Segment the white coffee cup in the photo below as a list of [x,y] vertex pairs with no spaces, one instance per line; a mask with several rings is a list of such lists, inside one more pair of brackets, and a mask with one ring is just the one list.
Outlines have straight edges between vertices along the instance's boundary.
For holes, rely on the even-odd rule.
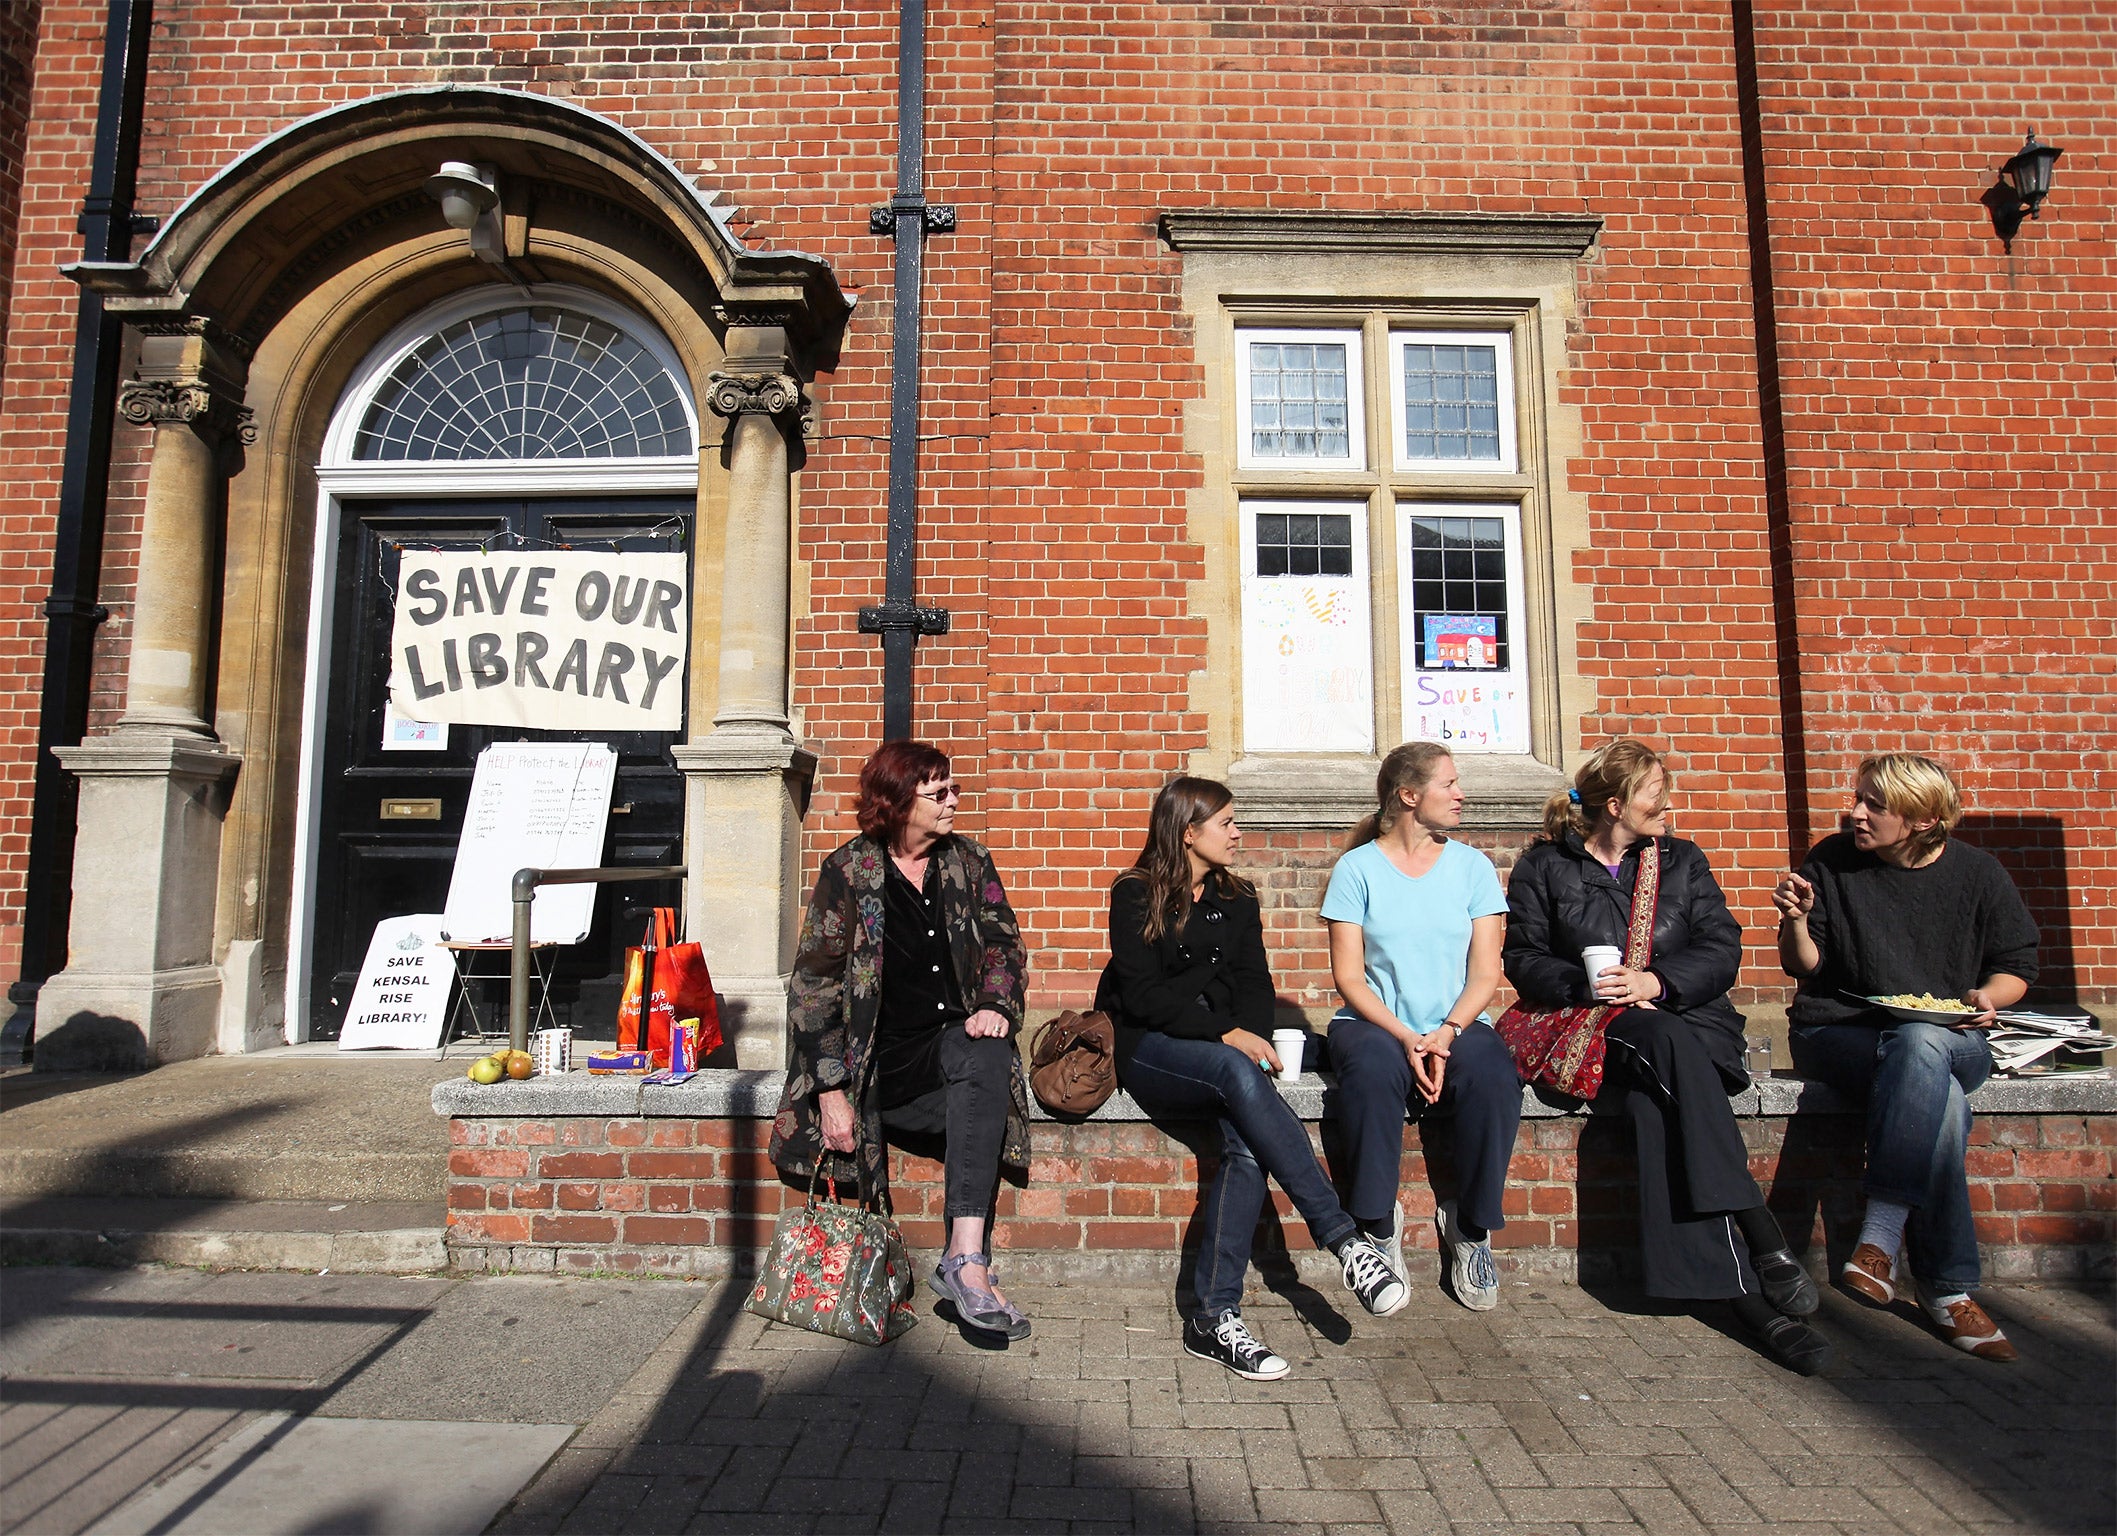
[[1297,1081],[1301,1076],[1306,1039],[1306,1032],[1296,1029],[1277,1029],[1272,1032],[1272,1044],[1281,1064],[1280,1078],[1284,1081]]
[[1582,959],[1587,971],[1592,992],[1603,970],[1622,965],[1622,951],[1615,946],[1603,945],[1590,945],[1581,950]]

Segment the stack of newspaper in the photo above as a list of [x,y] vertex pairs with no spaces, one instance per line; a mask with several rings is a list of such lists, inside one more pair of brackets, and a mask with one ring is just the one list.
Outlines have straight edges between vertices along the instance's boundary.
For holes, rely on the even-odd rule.
[[2005,1008],[1998,1012],[1999,1025],[1987,1033],[1996,1074],[2018,1076],[2064,1075],[2101,1077],[2109,1075],[2100,1053],[2117,1047],[2117,1039],[2100,1030],[2093,1018],[2085,1015],[2061,1016]]

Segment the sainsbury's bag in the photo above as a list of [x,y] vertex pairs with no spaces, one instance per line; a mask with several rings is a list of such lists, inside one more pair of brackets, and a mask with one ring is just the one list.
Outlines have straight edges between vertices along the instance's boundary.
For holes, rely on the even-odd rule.
[[723,1043],[716,998],[700,945],[677,937],[680,930],[676,908],[656,907],[648,920],[641,945],[628,949],[617,1023],[617,1041],[619,1050],[645,1050],[656,1069],[671,1066],[670,1033],[676,1020],[695,1018],[699,1021],[698,1055],[701,1059]]

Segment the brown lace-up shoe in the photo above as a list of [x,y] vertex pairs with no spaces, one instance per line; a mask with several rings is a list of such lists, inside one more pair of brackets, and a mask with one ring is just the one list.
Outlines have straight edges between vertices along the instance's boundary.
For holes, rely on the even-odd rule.
[[[2018,1352],[1991,1317],[1975,1300],[1965,1297],[1950,1304],[1945,1309],[1935,1306],[1927,1308],[1941,1337],[1953,1346],[1982,1359],[1997,1362],[2012,1362],[2018,1360]],[[1938,1316],[1944,1309],[1947,1319],[1944,1324]]]
[[1861,1243],[1855,1248],[1842,1269],[1840,1278],[1841,1286],[1855,1296],[1873,1305],[1886,1307],[1894,1303],[1897,1294],[1893,1281],[1894,1260],[1872,1243]]

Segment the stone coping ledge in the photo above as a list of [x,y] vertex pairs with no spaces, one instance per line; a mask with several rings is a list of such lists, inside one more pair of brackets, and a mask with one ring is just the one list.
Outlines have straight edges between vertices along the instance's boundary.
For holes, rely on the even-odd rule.
[[[758,1119],[775,1116],[786,1075],[780,1070],[710,1069],[679,1085],[649,1085],[635,1077],[593,1076],[582,1072],[481,1086],[464,1078],[435,1084],[430,1098],[434,1112],[442,1117],[533,1119],[573,1117],[636,1118]],[[2117,1114],[2117,1079],[2079,1078],[1994,1078],[1970,1097],[1972,1111],[1990,1114]],[[1766,1078],[1731,1100],[1736,1116],[1775,1118],[1795,1115],[1864,1113],[1864,1108],[1822,1085],[1787,1075]],[[1311,1073],[1280,1091],[1303,1120],[1334,1118],[1334,1081],[1325,1073]],[[1127,1093],[1119,1092],[1091,1118],[1100,1122],[1137,1122],[1152,1119]],[[1523,1118],[1556,1118],[1584,1112],[1581,1106],[1542,1099],[1534,1089],[1523,1090]],[[1615,1102],[1586,1109],[1593,1114],[1620,1114]],[[1057,1120],[1032,1101],[1033,1120]]]

